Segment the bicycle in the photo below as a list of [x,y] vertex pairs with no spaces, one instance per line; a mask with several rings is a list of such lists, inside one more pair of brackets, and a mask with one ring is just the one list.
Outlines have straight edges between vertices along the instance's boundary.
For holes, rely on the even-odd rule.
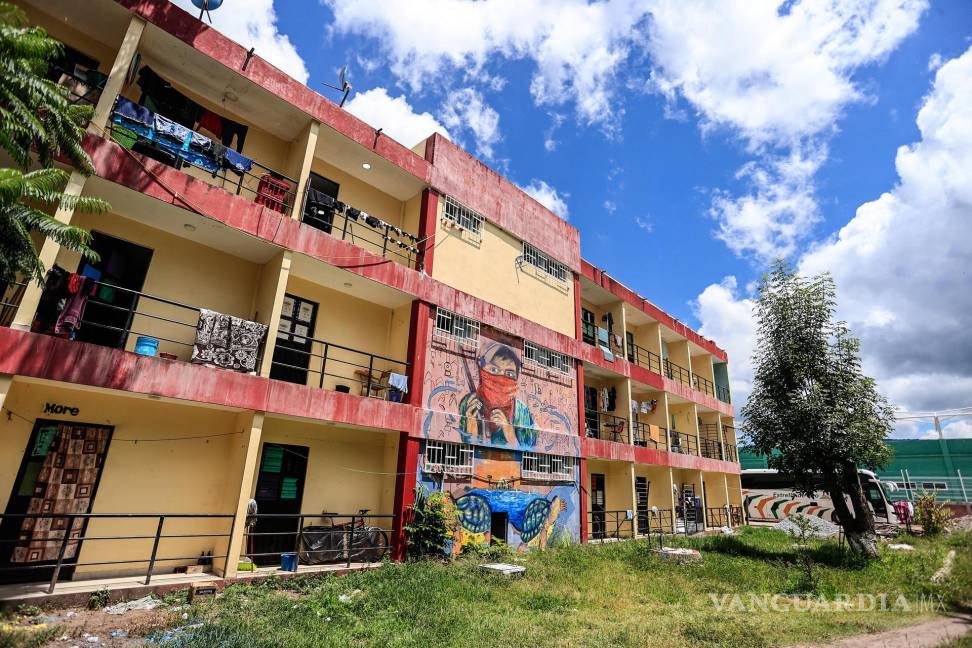
[[315,565],[333,562],[376,562],[382,559],[388,551],[388,535],[379,527],[365,524],[365,517],[370,509],[361,509],[357,512],[360,518],[351,522],[334,524],[336,514],[323,511],[320,519],[326,524],[301,527],[300,533],[300,546],[298,557],[300,564]]

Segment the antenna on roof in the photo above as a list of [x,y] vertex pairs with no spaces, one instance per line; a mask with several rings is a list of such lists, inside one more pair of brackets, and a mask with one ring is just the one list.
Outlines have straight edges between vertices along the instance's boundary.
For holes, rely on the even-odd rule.
[[218,9],[224,0],[191,0],[193,5],[200,9],[200,13],[198,18],[201,22],[204,13],[212,25],[212,21],[210,11]]
[[[346,64],[341,70],[339,74],[339,82],[340,86],[336,86],[325,82],[321,84],[327,87],[343,93],[342,98],[338,106],[343,108],[343,106],[347,99],[352,88],[352,85],[347,80],[347,75],[348,67]],[[203,2],[207,0],[199,0]]]

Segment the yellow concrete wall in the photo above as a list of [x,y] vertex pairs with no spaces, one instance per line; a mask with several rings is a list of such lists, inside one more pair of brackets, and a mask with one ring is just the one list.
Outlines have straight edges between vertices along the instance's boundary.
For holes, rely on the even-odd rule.
[[680,404],[668,403],[669,424],[674,417],[674,429],[681,432],[694,436],[698,435],[698,429],[695,406],[692,404]]
[[[522,242],[488,222],[484,224],[481,243],[476,244],[460,236],[458,228],[444,228],[441,217],[437,219],[435,256],[433,277],[449,285],[566,335],[574,337],[575,322],[573,290],[573,282],[570,278],[563,286],[536,276],[532,266],[524,264],[523,268],[518,267],[516,259],[522,255]],[[439,215],[443,213],[444,200],[439,201]]]
[[[658,401],[655,411],[645,414],[641,413],[640,408],[635,418],[636,421],[650,425],[655,425],[661,428],[668,428],[669,424],[666,418],[665,396],[663,392],[643,391],[634,390],[632,396],[633,400],[638,401],[639,405],[643,401],[649,401],[653,399]],[[662,448],[668,443],[664,432],[660,430],[658,439],[656,439]]]
[[725,479],[726,475],[722,473],[704,472],[703,477],[705,485],[705,504],[706,508],[720,508],[727,504]]
[[647,477],[649,481],[649,499],[648,503],[649,507],[654,506],[660,509],[671,509],[671,476],[667,467],[656,466],[652,466],[641,464],[634,464],[634,475]]
[[[410,306],[406,305],[395,309],[386,308],[296,277],[290,276],[287,293],[317,302],[319,306],[315,330],[311,337],[360,351],[403,361],[407,360],[407,349]],[[367,357],[357,353],[329,348],[326,372],[337,376],[325,376],[324,388],[332,390],[336,384],[348,384],[352,386],[352,393],[358,394],[357,385],[352,384],[357,367],[347,364],[367,365]],[[321,359],[312,358],[308,384],[319,385],[320,376]],[[405,373],[404,366],[376,359],[375,369]],[[311,353],[323,356],[323,343],[315,343]]]
[[117,50],[121,43],[120,39],[110,47],[73,28],[70,24],[58,20],[47,14],[40,11],[32,6],[23,3],[15,2],[26,13],[28,24],[42,27],[52,37],[88,56],[99,61],[99,72],[109,73],[115,58]]
[[[419,225],[421,217],[421,207],[422,193],[420,192],[405,202],[403,208],[403,214],[401,228],[417,236],[419,232]],[[429,246],[434,245],[435,241],[431,239]]]
[[[309,449],[306,481],[301,506],[301,513],[316,514],[326,510],[334,513],[351,514],[367,507],[372,514],[391,514],[393,506],[399,435],[395,433],[381,433],[279,419],[267,418],[263,428],[263,442],[303,446]],[[250,493],[255,493],[257,470]],[[388,520],[379,524],[384,528]],[[309,519],[308,524],[318,523]]]
[[[233,513],[234,507],[227,497],[229,480],[239,484],[238,446],[243,442],[239,414],[212,408],[195,407],[109,393],[63,388],[41,383],[24,383],[16,380],[5,405],[27,419],[0,420],[3,442],[0,446],[0,489],[8,496],[36,417],[115,426],[92,509],[92,513]],[[78,567],[77,577],[92,577],[144,572],[152,540],[92,541],[83,543],[79,563],[127,560],[140,561],[126,565]],[[187,557],[191,560],[158,563],[158,573],[170,572],[179,564],[194,564],[201,551],[224,552],[226,538],[163,539],[159,552],[159,557]],[[158,519],[140,520],[94,520],[88,526],[86,536],[123,535],[154,535]],[[164,525],[164,534],[209,533],[228,533],[230,520],[171,520]],[[77,417],[42,415],[46,401],[75,406],[81,410]],[[206,439],[188,438],[210,435],[225,435]]]
[[661,340],[659,335],[660,329],[660,324],[653,322],[648,324],[640,326],[629,326],[629,330],[633,332],[635,344],[661,357]]
[[714,375],[712,363],[712,356],[708,353],[692,356],[691,361],[692,362],[691,371],[696,374],[706,379],[714,384]]
[[[253,317],[254,303],[261,266],[183,238],[149,227],[115,214],[76,214],[72,224],[91,230],[95,230],[152,249],[153,254],[142,292],[146,294],[249,319]],[[132,329],[135,333],[154,335],[191,344],[195,338],[196,316],[185,309],[141,299],[138,308],[139,312],[178,320],[191,326],[180,326],[141,316],[135,318]],[[80,254],[61,248],[55,263],[72,272],[78,269]],[[191,347],[162,341],[159,348],[160,352],[174,353],[183,361],[191,356]],[[128,340],[128,350],[133,350],[136,334]]]
[[688,370],[691,370],[690,365],[688,342],[683,339],[678,341],[672,341],[667,344],[670,362],[674,363]]

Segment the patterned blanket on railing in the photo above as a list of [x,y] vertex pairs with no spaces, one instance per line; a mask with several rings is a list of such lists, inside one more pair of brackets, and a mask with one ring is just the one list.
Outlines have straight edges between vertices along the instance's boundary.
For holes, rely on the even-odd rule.
[[199,364],[206,364],[242,372],[254,372],[261,347],[267,333],[267,326],[240,318],[201,308],[197,328],[196,337],[193,347],[191,362]]

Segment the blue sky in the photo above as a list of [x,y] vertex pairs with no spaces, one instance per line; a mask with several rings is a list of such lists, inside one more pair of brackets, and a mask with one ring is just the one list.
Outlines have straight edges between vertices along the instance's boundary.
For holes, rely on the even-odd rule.
[[[775,255],[786,255],[805,271],[833,271],[841,294],[840,310],[862,338],[865,366],[895,403],[912,412],[972,405],[972,300],[961,287],[972,288],[972,213],[963,191],[972,154],[972,102],[965,101],[972,77],[972,6],[968,0],[866,0],[861,2],[748,0],[737,3],[680,2],[675,0],[482,0],[401,0],[395,3],[328,0],[319,3],[254,0],[252,11],[237,16],[229,6],[212,13],[217,27],[320,92],[348,64],[354,89],[348,109],[411,146],[435,126],[571,221],[581,232],[583,256],[730,350],[735,393],[748,393],[752,283]],[[972,437],[972,420],[954,419],[949,434]],[[899,435],[924,434],[928,425],[901,424]],[[908,234],[921,222],[922,236]],[[933,262],[922,254],[936,248]]]

